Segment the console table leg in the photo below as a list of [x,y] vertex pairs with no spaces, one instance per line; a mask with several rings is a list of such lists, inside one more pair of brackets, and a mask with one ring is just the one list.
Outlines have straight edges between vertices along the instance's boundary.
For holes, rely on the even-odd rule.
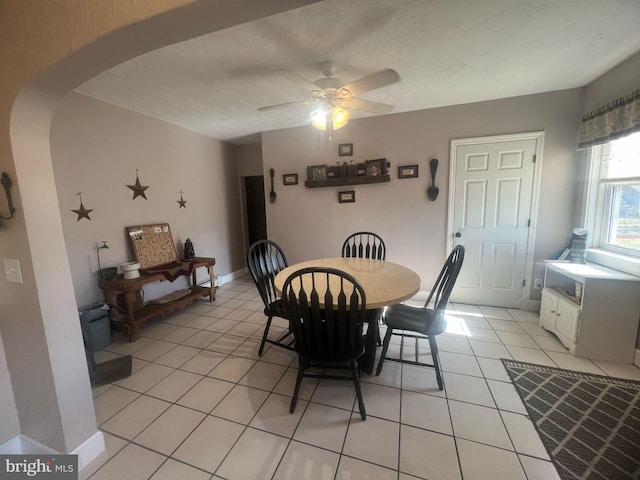
[[211,303],[215,298],[215,291],[214,274],[214,270],[213,266],[208,266],[207,269],[210,279],[210,284],[209,297]]

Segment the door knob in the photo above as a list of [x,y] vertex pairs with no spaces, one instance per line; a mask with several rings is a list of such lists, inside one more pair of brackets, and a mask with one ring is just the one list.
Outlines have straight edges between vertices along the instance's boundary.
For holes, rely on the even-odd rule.
[[457,238],[459,238],[463,235],[459,232],[456,232],[454,236]]

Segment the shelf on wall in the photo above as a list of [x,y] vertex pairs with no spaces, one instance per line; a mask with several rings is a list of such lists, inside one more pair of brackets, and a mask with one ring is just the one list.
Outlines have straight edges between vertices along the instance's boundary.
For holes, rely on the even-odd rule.
[[314,188],[340,186],[370,184],[390,182],[390,177],[387,173],[387,175],[375,176],[346,177],[323,180],[309,180],[305,181],[305,188]]

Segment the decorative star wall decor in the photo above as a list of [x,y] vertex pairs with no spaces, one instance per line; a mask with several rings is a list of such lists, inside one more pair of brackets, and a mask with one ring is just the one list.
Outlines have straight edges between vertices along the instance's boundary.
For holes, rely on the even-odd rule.
[[79,209],[70,210],[78,215],[77,220],[78,221],[83,218],[87,218],[90,222],[91,220],[89,213],[93,211],[93,209],[86,209],[83,204],[82,199],[82,192],[78,192],[76,195],[80,197],[80,205]]
[[180,200],[177,200],[177,203],[179,203],[179,209],[181,208],[185,208],[186,210],[186,205],[187,201],[183,199],[183,191],[181,190],[179,191],[180,195]]
[[150,187],[141,185],[138,175],[138,169],[136,169],[136,180],[135,185],[127,185],[127,187],[134,191],[133,197],[133,201],[134,200],[139,196],[145,199],[146,200],[147,198],[145,192],[145,190]]

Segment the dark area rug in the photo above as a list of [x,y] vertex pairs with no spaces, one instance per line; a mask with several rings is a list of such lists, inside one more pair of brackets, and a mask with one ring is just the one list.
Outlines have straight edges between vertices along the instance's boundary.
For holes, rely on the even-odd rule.
[[600,479],[605,480],[640,479],[640,382],[585,373],[502,359],[504,365],[562,479]]

